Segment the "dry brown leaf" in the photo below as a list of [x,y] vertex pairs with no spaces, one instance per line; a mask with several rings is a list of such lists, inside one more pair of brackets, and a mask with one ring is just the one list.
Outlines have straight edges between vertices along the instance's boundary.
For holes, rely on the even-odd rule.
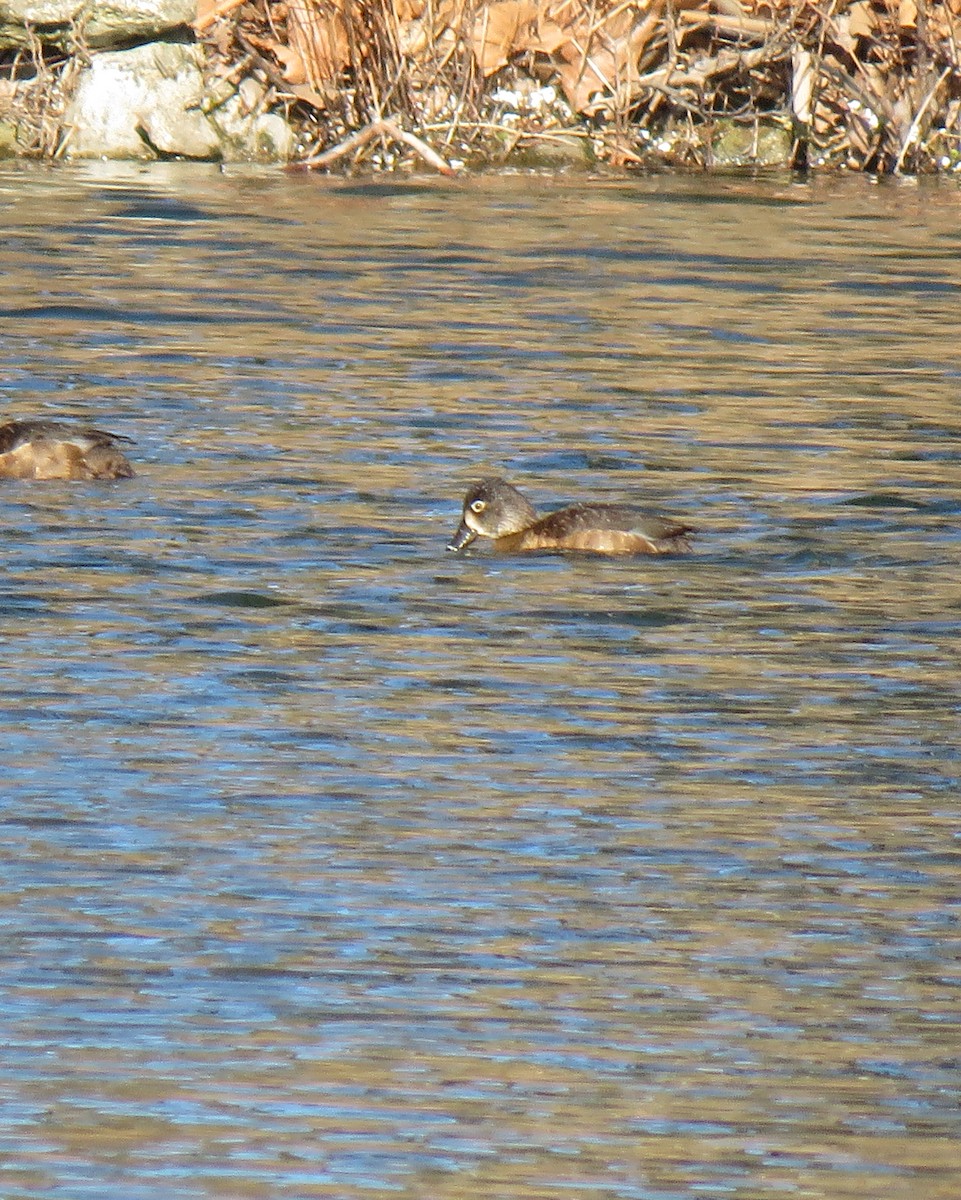
[[303,61],[298,53],[290,47],[272,38],[261,37],[249,32],[246,39],[259,49],[269,53],[275,57],[282,65],[284,79],[291,84],[300,84],[306,81],[306,76]]
[[852,55],[856,47],[856,38],[851,34],[850,25],[850,13],[841,13],[835,19],[833,26],[833,34],[832,41]]
[[956,44],[961,38],[961,0],[946,0],[942,4],[928,8],[928,23],[929,33],[938,39],[949,42],[953,40]]
[[475,21],[472,33],[472,48],[475,59],[485,77],[491,75],[505,65],[513,55],[529,49],[533,40],[531,27],[538,14],[538,5],[531,0],[501,0],[482,10]]
[[203,26],[209,23],[209,19],[219,6],[221,0],[197,0],[196,15],[195,21]]
[[197,15],[191,24],[196,33],[203,33],[219,22],[221,18],[230,14],[245,4],[246,0],[198,0]]
[[917,9],[916,0],[900,0],[898,15],[898,22],[901,28],[915,28],[917,23]]
[[288,34],[291,48],[300,56],[304,69],[304,80],[313,88],[322,91],[325,85],[336,81],[350,62],[349,45],[341,9],[334,4],[324,3],[320,0],[288,0]]
[[848,31],[852,38],[867,37],[872,37],[876,35],[878,21],[870,0],[860,0],[852,6],[849,12]]
[[563,61],[558,64],[558,75],[560,84],[569,104],[574,111],[579,112],[587,108],[594,96],[599,92],[609,94],[613,89],[613,80],[603,73],[603,67],[584,60],[580,47],[568,41],[557,53]]
[[285,49],[284,44],[271,37],[264,37],[257,34],[252,31],[248,30],[245,35],[246,41],[258,49],[276,56],[278,48]]
[[287,46],[274,42],[271,48],[273,53],[283,67],[283,78],[291,84],[300,84],[306,81],[306,75],[303,62],[299,54]]
[[563,27],[551,18],[541,13],[538,18],[536,29],[536,38],[531,43],[531,48],[548,55],[552,54],[569,39],[569,27]]
[[234,32],[232,28],[225,23],[218,23],[204,34],[205,43],[214,47],[219,55],[226,60],[233,59]]
[[453,27],[461,28],[460,0],[435,0],[429,7],[418,0],[394,0],[397,14],[398,45],[403,55],[413,59],[432,49],[436,50],[445,38],[449,41],[452,36],[451,31]]
[[290,91],[295,97],[321,111],[328,107],[328,100],[322,95],[305,84],[291,86]]
[[582,112],[590,108],[597,93],[621,102],[633,95],[639,76],[639,60],[656,27],[657,11],[638,4],[627,4],[615,9],[608,17],[590,25],[582,9],[569,31],[569,40],[557,47],[554,56],[560,84],[568,102],[575,111]]
[[426,8],[426,0],[394,0],[393,6],[396,19],[399,25],[418,19],[422,16]]
[[426,51],[432,44],[431,31],[427,23],[419,19],[413,19],[402,23],[398,27],[398,46],[401,53],[410,59],[416,59]]

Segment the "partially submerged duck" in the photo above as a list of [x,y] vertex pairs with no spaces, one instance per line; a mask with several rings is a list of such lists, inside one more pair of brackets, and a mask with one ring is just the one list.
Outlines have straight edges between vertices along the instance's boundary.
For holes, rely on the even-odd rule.
[[118,447],[118,443],[131,443],[133,439],[101,430],[56,420],[16,420],[0,425],[0,478],[46,480],[108,480],[133,477],[134,471],[126,456]]
[[459,552],[479,536],[493,540],[495,549],[506,552],[547,551],[577,551],[616,555],[682,553],[690,551],[690,536],[695,532],[693,527],[676,520],[639,511],[627,505],[600,503],[575,504],[542,517],[519,490],[502,478],[489,477],[471,486],[464,500],[461,523],[447,549]]

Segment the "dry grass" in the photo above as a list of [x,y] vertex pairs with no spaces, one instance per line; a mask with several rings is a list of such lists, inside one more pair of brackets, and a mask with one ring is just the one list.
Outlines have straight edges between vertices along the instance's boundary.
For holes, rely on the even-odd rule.
[[[554,146],[574,160],[639,166],[712,167],[723,135],[733,129],[777,131],[780,159],[798,167],[840,167],[876,172],[909,173],[961,168],[961,0],[595,0],[203,0],[195,28],[208,47],[212,75],[221,81],[253,74],[268,87],[268,103],[283,109],[299,131],[304,163],[384,169],[416,161],[444,171],[452,163],[495,164],[514,159],[527,147],[546,153]],[[63,148],[62,112],[79,57],[49,59],[35,46],[7,61],[0,109],[15,116],[23,152],[51,157]]]
[[0,68],[0,118],[17,128],[17,153],[25,157],[58,158],[65,149],[67,131],[64,125],[64,114],[85,58],[81,52],[71,55],[46,52],[36,37],[31,37],[29,47],[13,54]]
[[239,49],[253,50],[306,139],[305,156],[325,165],[334,160],[386,167],[419,150],[390,133],[399,129],[430,144],[440,157],[497,161],[522,144],[542,144],[570,133],[585,138],[598,159],[615,165],[663,163],[687,167],[710,167],[718,129],[734,125],[781,128],[793,166],[837,166],[883,172],[909,172],[952,168],[961,161],[961,0],[697,0],[498,0],[489,4],[462,0],[254,0],[218,19],[200,18],[225,62]]

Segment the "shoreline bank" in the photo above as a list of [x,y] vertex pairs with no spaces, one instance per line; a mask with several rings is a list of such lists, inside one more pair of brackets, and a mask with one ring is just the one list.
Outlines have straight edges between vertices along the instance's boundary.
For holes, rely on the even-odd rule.
[[9,23],[0,27],[0,155],[47,159],[110,158],[277,162],[312,169],[379,171],[426,167],[446,173],[499,167],[711,170],[750,167],[862,171],[880,174],[950,173],[961,169],[961,0],[843,0],[826,12],[812,3],[770,0],[653,0],[649,3],[577,0],[502,0],[471,5],[455,0],[284,0],[199,0],[126,0],[110,9],[76,0],[49,0],[40,26],[27,3],[7,5]]

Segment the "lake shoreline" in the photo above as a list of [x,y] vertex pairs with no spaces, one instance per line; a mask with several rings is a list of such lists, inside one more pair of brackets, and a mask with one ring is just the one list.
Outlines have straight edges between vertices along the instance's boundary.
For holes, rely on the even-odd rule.
[[128,24],[90,36],[96,5],[82,26],[71,17],[47,26],[0,27],[0,157],[184,159],[289,163],[309,169],[370,172],[434,169],[442,174],[497,169],[582,171],[782,169],[904,175],[949,174],[961,168],[961,0],[909,0],[896,11],[865,1],[835,5],[828,15],[812,4],[762,0],[636,4],[499,0],[471,10],[416,0],[322,7],[314,0],[288,4],[158,0],[159,15],[148,28],[135,0],[128,0]]

